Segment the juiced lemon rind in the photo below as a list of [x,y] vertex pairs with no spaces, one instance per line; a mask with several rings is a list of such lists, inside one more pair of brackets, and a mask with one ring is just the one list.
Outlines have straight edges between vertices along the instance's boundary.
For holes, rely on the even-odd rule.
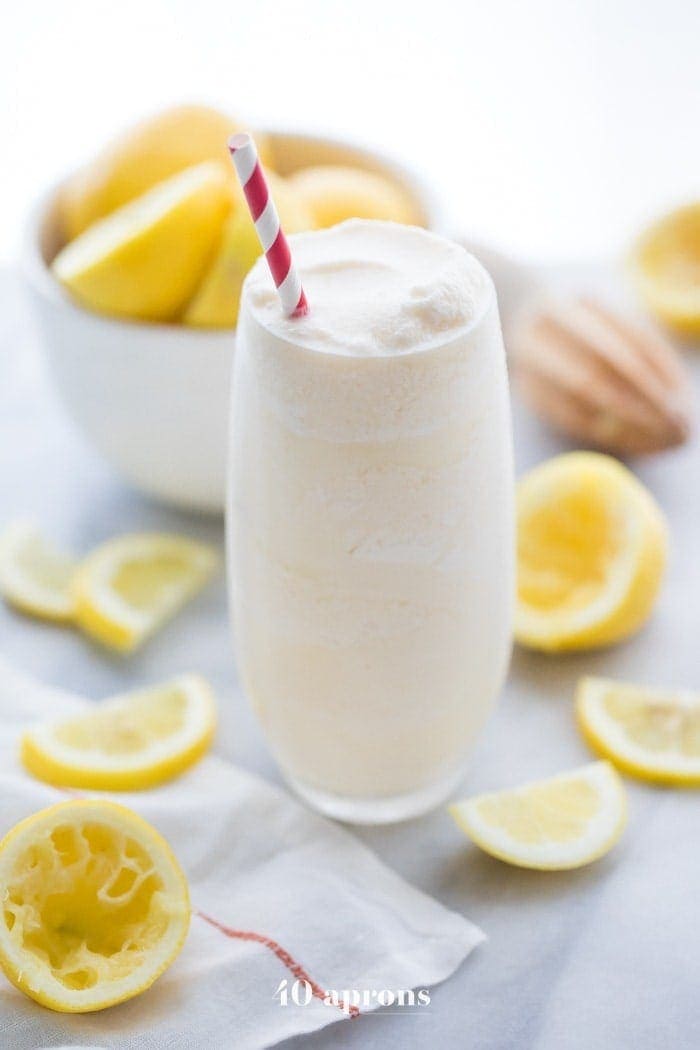
[[700,201],[679,208],[660,218],[641,234],[630,253],[629,266],[634,283],[650,311],[664,324],[681,334],[693,337],[700,335],[700,289],[697,278],[700,261]]
[[[181,949],[189,929],[190,911],[188,883],[168,843],[154,828],[130,809],[109,801],[90,799],[58,803],[21,821],[0,841],[0,884],[4,890],[0,927],[0,965],[9,979],[21,991],[45,1007],[61,1012],[80,1013],[99,1010],[129,999],[146,990],[169,967]],[[153,881],[149,901],[164,928],[155,943],[139,946],[139,939],[149,941],[148,923],[128,911],[132,899],[149,876]],[[113,863],[102,858],[89,869],[93,848],[83,834],[87,830],[92,838],[104,842],[106,855],[112,849]],[[95,872],[101,864],[111,864],[115,871],[107,883],[96,885]],[[81,846],[76,857],[61,858],[60,845],[70,838]],[[121,891],[118,882],[123,868],[136,873],[131,890]],[[66,929],[62,912],[73,911],[82,929]],[[32,879],[31,868],[46,862],[50,870],[42,880]],[[87,906],[88,895],[101,912],[99,929]],[[95,938],[103,938],[110,932],[104,953]],[[127,944],[115,945],[120,929]],[[23,936],[26,924],[31,943],[28,947]],[[122,973],[111,978],[117,964]],[[135,849],[140,860],[128,854]]]
[[[551,652],[602,647],[617,643],[637,632],[650,616],[662,579],[667,559],[667,526],[662,513],[651,495],[630,471],[611,457],[599,453],[575,452],[559,456],[542,464],[521,479],[517,492],[519,544],[527,541],[528,519],[536,512],[550,505],[555,513],[558,500],[584,483],[595,485],[598,497],[607,504],[610,517],[620,531],[617,549],[609,560],[604,581],[595,581],[598,589],[589,602],[572,609],[539,609],[523,599],[520,586],[515,619],[515,638],[522,646]],[[519,557],[519,583],[526,570]]]

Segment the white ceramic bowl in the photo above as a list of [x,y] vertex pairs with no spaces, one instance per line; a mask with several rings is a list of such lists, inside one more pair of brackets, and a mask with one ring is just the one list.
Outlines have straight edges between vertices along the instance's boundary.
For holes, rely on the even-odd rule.
[[[220,512],[224,505],[229,379],[235,344],[234,330],[200,330],[172,324],[165,325],[113,319],[85,310],[73,302],[50,272],[49,263],[59,247],[56,217],[57,186],[38,203],[29,221],[24,256],[24,266],[48,364],[65,407],[91,443],[125,480],[152,497],[186,509]],[[400,181],[412,196],[424,225],[434,229],[441,225],[429,195],[410,172],[378,154],[335,141],[305,135],[272,133],[282,175],[309,165],[328,163],[358,166],[385,173]]]

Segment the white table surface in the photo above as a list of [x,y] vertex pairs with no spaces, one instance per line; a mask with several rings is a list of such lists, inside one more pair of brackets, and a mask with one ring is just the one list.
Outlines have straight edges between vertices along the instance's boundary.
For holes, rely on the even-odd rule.
[[[377,1013],[289,1043],[290,1049],[354,1048],[396,1050],[442,1046],[462,1050],[648,1050],[693,1050],[700,1045],[700,796],[692,791],[662,790],[629,781],[630,820],[624,839],[607,858],[578,872],[545,874],[518,870],[493,860],[466,842],[443,810],[408,824],[356,832],[403,877],[480,924],[489,938],[450,980],[433,990],[431,1005],[419,1014]],[[638,472],[663,505],[672,525],[673,555],[664,588],[652,622],[635,640],[608,653],[552,658],[516,651],[502,702],[476,747],[464,794],[513,785],[587,762],[591,757],[573,726],[571,694],[582,673],[608,674],[650,683],[700,688],[700,448],[697,437],[684,449],[639,463]],[[144,500],[123,486],[81,441],[48,389],[14,278],[6,273],[0,285],[0,524],[23,513],[36,517],[52,536],[79,551],[126,529],[177,529],[221,544],[222,524],[171,512]],[[223,724],[215,749],[242,765],[277,780],[277,773],[236,683],[227,619],[224,582],[221,578],[138,655],[126,660],[108,655],[69,630],[40,624],[9,613],[0,603],[0,652],[47,682],[96,699],[188,668],[207,674],[219,695]],[[519,471],[562,449],[565,445],[515,406],[516,457]],[[696,390],[700,385],[700,356],[693,361]]]

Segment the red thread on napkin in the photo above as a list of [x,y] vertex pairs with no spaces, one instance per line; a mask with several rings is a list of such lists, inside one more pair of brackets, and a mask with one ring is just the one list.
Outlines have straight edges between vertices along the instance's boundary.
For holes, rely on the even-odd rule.
[[[295,960],[288,951],[272,938],[254,931],[236,930],[195,908],[194,914],[229,938],[255,942],[263,945],[269,949],[297,979],[307,982],[311,989],[313,996],[324,1002],[328,993],[313,980],[300,963]],[[360,1012],[356,1005],[346,1006],[341,1000],[339,1006],[342,1011],[352,1017],[358,1016]]]
[[[258,943],[268,948],[297,979],[308,983],[314,996],[322,1001],[326,1000],[327,992],[313,980],[300,963],[295,960],[291,954],[272,938],[254,931],[235,930],[198,909],[192,909],[194,914],[226,936],[232,939],[238,939]],[[360,1015],[360,1009],[354,1004],[346,1005],[344,1000],[339,1000],[338,1005],[343,1013],[353,1018]],[[82,792],[71,788],[62,787],[56,789],[61,793],[77,798],[89,797]]]

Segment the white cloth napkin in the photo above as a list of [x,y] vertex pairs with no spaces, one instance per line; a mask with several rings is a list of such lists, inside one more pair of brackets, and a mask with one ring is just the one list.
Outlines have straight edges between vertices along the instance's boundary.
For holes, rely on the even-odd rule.
[[[51,1046],[118,1047],[122,1050],[241,1050],[271,1046],[282,1040],[348,1018],[343,1010],[320,999],[321,991],[391,991],[427,988],[449,976],[484,937],[478,928],[407,884],[346,830],[314,814],[270,784],[215,757],[208,757],[188,774],[158,789],[115,796],[150,820],[170,842],[189,879],[194,913],[187,941],[179,958],[149,991],[131,1001],[96,1014],[62,1015],[39,1007],[0,977],[0,1046],[20,1050]],[[25,774],[17,759],[17,735],[29,721],[82,709],[86,702],[36,683],[0,660],[0,836],[22,818],[67,796]],[[318,988],[308,1005],[295,1005],[292,999],[294,980],[306,977]],[[288,1005],[281,1005],[278,987],[286,978]],[[360,1013],[377,1007],[376,998]]]

